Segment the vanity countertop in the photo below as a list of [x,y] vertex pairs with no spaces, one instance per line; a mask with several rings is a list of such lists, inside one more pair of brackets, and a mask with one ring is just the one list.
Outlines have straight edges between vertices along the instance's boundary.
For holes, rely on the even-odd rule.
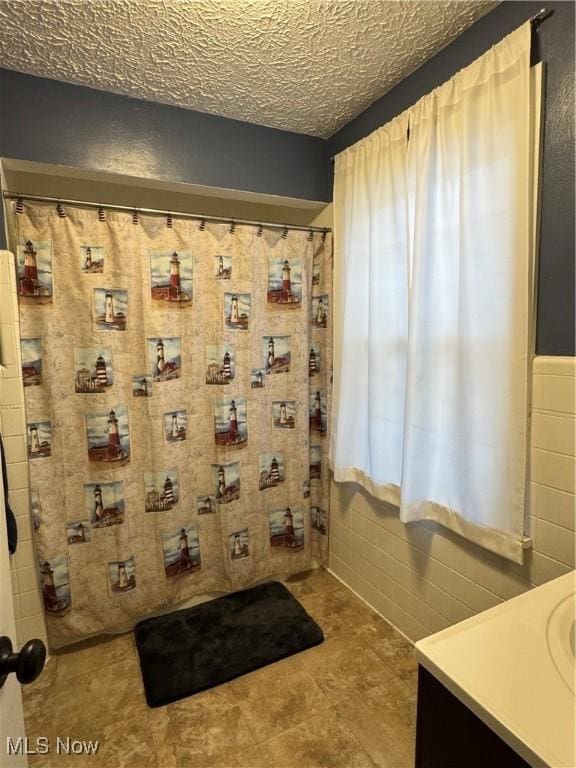
[[574,618],[576,599],[576,570],[416,643],[417,661],[534,768],[574,768],[576,764],[576,712],[574,652]]

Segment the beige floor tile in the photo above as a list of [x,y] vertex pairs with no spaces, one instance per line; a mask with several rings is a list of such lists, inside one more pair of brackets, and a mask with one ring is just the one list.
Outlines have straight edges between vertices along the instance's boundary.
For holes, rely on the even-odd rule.
[[398,674],[399,679],[401,679],[404,684],[408,686],[413,695],[416,696],[418,688],[418,670],[402,672]]
[[326,602],[331,609],[333,615],[337,616],[349,625],[355,629],[381,620],[377,613],[373,610],[365,603],[354,595],[350,590],[341,586],[325,594]]
[[[123,717],[121,714],[117,721],[109,723],[95,735],[100,741],[100,748],[95,756],[84,759],[85,768],[150,768],[158,768],[159,764],[153,738],[148,725],[148,718]],[[70,757],[70,765],[78,767],[78,756],[75,763]]]
[[[265,763],[264,759],[254,747],[248,749],[242,748],[226,748],[210,751],[204,751],[200,748],[194,751],[179,751],[177,758],[177,768],[276,768],[270,764]],[[158,768],[165,768],[163,764],[158,764]]]
[[326,593],[343,587],[342,583],[323,568],[319,568],[307,573],[306,583],[318,593]]
[[307,581],[310,571],[290,577],[283,582],[283,583],[298,600],[303,595],[312,594],[315,592],[311,585]]
[[414,648],[407,640],[394,630],[390,635],[386,621],[382,623],[386,626],[382,628],[381,624],[376,624],[376,633],[374,627],[360,628],[358,634],[362,641],[376,653],[388,665],[393,668],[397,674],[402,675],[415,672],[418,666]]
[[254,737],[240,707],[225,685],[182,700],[168,706],[169,723],[166,734],[166,739],[173,744],[178,764],[200,766],[223,765],[222,760],[232,759],[232,755],[239,754],[256,743]]
[[304,652],[300,656],[303,664],[333,706],[354,695],[364,693],[376,687],[394,676],[394,671],[379,658],[374,651],[359,644],[355,639],[343,638],[334,638],[317,647]]
[[[31,768],[117,768],[156,768],[160,765],[164,768],[170,768],[165,759],[161,765],[158,761],[156,748],[146,711],[136,716],[129,710],[121,710],[114,716],[110,714],[104,722],[100,717],[97,723],[92,722],[87,709],[82,718],[78,717],[68,722],[61,721],[58,725],[47,728],[42,726],[34,736],[27,728],[27,736],[35,739],[35,735],[47,735],[50,739],[52,750],[51,754],[31,762]],[[58,735],[63,741],[68,737],[72,740],[98,742],[97,752],[89,755],[67,754],[64,750],[58,755],[56,748]]]
[[398,634],[390,624],[380,617],[376,617],[373,621],[362,625],[358,627],[357,632],[358,637],[361,642],[376,650],[379,644],[398,636]]
[[62,651],[56,654],[57,664],[57,680],[61,680],[65,683],[72,677],[85,674],[91,671],[97,671],[104,667],[117,662],[136,658],[134,642],[131,632],[103,642],[93,641],[76,650]]
[[243,758],[246,768],[274,768],[270,764],[266,762],[267,759],[260,749],[260,745],[256,745],[248,749],[243,753]]
[[32,697],[39,693],[54,686],[56,679],[57,673],[58,657],[54,655],[50,655],[47,659],[43,670],[39,677],[33,682],[22,687],[22,693],[25,699],[27,696]]
[[297,655],[242,677],[228,684],[228,689],[238,704],[251,729],[257,743],[283,732],[287,723],[296,724],[305,720],[328,707],[330,703],[312,677],[299,662]]
[[377,765],[382,768],[412,768],[414,764],[416,697],[404,683],[396,677],[391,679],[360,697],[355,697],[335,707],[336,711]]
[[351,634],[351,625],[335,612],[334,604],[330,601],[330,597],[329,593],[321,594],[313,591],[313,593],[299,596],[298,599],[307,612],[319,625],[327,638],[338,636]]
[[136,723],[148,710],[144,697],[139,668],[135,660],[125,660],[103,668],[97,673],[91,672],[73,677],[65,683],[61,680],[43,691],[25,695],[23,700],[25,719],[29,735],[61,735],[87,739],[94,738],[94,734],[116,720],[119,712],[128,720],[133,717]]
[[304,723],[294,726],[287,725],[284,733],[260,744],[258,748],[265,768],[374,768],[374,762],[344,723],[332,709],[311,718]]

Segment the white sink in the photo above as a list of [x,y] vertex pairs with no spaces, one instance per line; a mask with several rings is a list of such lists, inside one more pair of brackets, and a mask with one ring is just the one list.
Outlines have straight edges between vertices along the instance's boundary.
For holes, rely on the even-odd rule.
[[548,649],[555,667],[562,679],[574,695],[576,691],[576,654],[575,650],[576,636],[576,596],[572,594],[561,600],[553,609],[548,620],[546,634]]

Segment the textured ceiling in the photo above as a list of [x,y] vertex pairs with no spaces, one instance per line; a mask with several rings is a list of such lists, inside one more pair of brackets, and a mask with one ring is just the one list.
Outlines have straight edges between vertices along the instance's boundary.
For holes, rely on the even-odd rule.
[[328,137],[457,36],[496,4],[490,0],[445,2],[404,0],[117,0],[0,0],[0,66],[33,74],[307,134]]

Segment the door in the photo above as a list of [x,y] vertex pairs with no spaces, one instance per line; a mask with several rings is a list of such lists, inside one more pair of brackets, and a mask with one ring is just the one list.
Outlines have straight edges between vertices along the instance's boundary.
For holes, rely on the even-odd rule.
[[[12,745],[18,745],[18,740],[25,736],[24,720],[20,684],[17,680],[15,674],[9,674],[3,686],[0,690],[0,767],[5,768],[26,768],[28,762],[25,754],[10,754]],[[6,636],[10,638],[15,649],[17,645],[8,547],[4,503],[4,492],[1,472],[0,474],[0,636]]]

